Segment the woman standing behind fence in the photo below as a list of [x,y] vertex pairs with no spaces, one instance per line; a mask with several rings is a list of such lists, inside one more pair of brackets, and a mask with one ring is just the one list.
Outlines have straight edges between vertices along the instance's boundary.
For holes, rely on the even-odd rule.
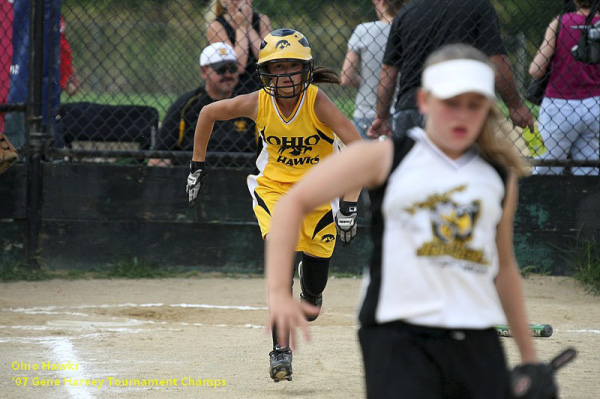
[[[358,87],[355,103],[355,110],[353,116],[353,123],[363,138],[368,139],[367,132],[376,115],[375,107],[377,100],[377,91],[382,61],[392,21],[406,0],[373,0],[378,20],[361,24],[356,27],[348,43],[348,49],[341,73],[341,82],[342,86]],[[356,73],[360,65],[360,76]]]
[[261,89],[256,71],[256,63],[258,58],[259,48],[262,40],[272,29],[268,16],[260,13],[251,7],[251,0],[213,0],[211,4],[211,14],[208,18],[207,36],[210,43],[224,42],[234,47],[238,60],[238,69],[240,79],[236,92],[241,93],[249,93]]
[[[600,64],[588,65],[575,60],[571,50],[579,41],[583,26],[595,0],[574,0],[578,11],[567,13],[553,20],[547,28],[544,39],[529,68],[530,75],[534,78],[540,78],[551,68],[548,84],[539,112],[539,127],[547,152],[536,158],[546,160],[566,160],[569,155],[575,160],[599,160],[600,112]],[[564,167],[536,167],[533,173],[556,175],[563,173]],[[599,168],[587,167],[577,167],[572,169],[574,175],[598,175]],[[600,20],[600,16],[596,15],[592,21],[592,25]]]

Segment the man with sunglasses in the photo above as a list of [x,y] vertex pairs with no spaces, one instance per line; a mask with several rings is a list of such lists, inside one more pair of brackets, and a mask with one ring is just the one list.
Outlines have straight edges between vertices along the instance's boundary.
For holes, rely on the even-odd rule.
[[[199,114],[203,107],[216,101],[233,97],[238,94],[235,90],[239,77],[237,70],[237,57],[232,47],[228,43],[218,42],[209,45],[201,52],[200,59],[201,75],[204,83],[194,90],[181,95],[169,108],[161,126],[157,139],[155,149],[160,150],[174,151],[178,150],[189,151],[193,150],[194,133]],[[252,120],[245,118],[236,119],[216,122],[208,151],[217,152],[256,152],[255,125]],[[149,165],[165,165],[175,163],[165,159],[151,159]]]

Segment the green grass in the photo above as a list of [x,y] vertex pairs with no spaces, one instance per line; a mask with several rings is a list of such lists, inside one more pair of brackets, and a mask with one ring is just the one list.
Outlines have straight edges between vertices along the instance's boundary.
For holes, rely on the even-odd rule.
[[[0,264],[0,281],[36,281],[47,280],[53,278],[49,272],[40,268],[38,269],[31,267],[26,260],[12,260],[7,258],[3,258]],[[41,264],[42,263],[38,258],[35,263]]]
[[572,273],[572,277],[577,281],[585,288],[587,292],[596,295],[600,295],[600,245],[594,236],[590,238],[583,238],[580,230],[575,237],[571,237],[567,239],[567,243],[565,247],[554,246],[562,255],[569,268]]
[[540,275],[550,275],[550,271],[548,269],[541,266],[533,265],[527,265],[520,268],[520,272],[522,276],[522,277],[526,278],[533,274]]
[[160,278],[173,277],[179,274],[178,271],[173,268],[158,265],[158,264],[141,260],[137,257],[117,259],[110,262],[106,268],[101,270],[96,271],[98,278],[118,278],[129,279],[152,278]]
[[[28,263],[24,261],[5,258],[0,258],[0,281],[4,282],[23,281],[37,281],[57,279],[68,280],[113,279],[147,279],[170,278],[213,278],[246,279],[264,278],[264,274],[261,270],[249,271],[231,265],[213,269],[202,268],[166,266],[146,261],[134,256],[135,257],[116,258],[105,265],[83,270],[79,269],[57,270],[50,270],[46,268],[42,260],[36,260],[40,268],[32,269]],[[331,270],[329,278],[361,278],[360,272],[356,274]]]
[[104,265],[87,269],[49,270],[41,259],[36,259],[37,267],[32,267],[24,260],[17,260],[6,258],[0,258],[0,281],[4,282],[21,281],[37,281],[57,279],[70,280],[97,279],[147,279],[170,278],[231,278],[235,279],[244,278],[263,278],[263,272],[250,272],[236,268],[210,269],[202,268],[201,270],[190,267],[184,267],[166,266],[144,260],[135,257],[116,258]]
[[143,261],[136,257],[128,258],[116,259],[108,263],[107,267],[88,270],[48,270],[44,265],[44,261],[36,258],[37,267],[30,266],[26,260],[16,260],[4,258],[0,266],[0,281],[37,281],[55,279],[63,279],[70,280],[96,278],[97,279],[109,279],[116,278],[129,279],[152,278],[160,278],[189,275],[189,272],[185,273],[170,267],[163,267],[153,263]]
[[572,261],[572,265],[574,273],[573,277],[583,285],[590,294],[600,295],[600,245],[593,237],[588,240],[581,239],[578,235],[575,246],[571,252]]

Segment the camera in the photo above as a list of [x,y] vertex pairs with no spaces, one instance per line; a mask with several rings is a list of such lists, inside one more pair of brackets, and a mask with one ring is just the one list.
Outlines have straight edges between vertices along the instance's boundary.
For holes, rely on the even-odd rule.
[[[589,64],[600,64],[600,21],[594,25],[583,27],[584,30],[578,45],[573,46],[571,51],[575,59],[575,60]],[[587,28],[587,31],[584,29]]]

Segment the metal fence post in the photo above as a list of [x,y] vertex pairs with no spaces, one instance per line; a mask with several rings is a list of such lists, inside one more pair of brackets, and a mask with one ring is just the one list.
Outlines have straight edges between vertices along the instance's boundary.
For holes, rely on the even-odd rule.
[[31,268],[40,268],[38,256],[41,209],[41,196],[42,180],[41,165],[43,132],[42,131],[42,87],[43,65],[45,0],[32,0],[30,11],[30,35],[32,39],[30,49],[30,72],[28,105],[26,115],[26,136],[27,158],[27,195],[25,247],[26,260]]

